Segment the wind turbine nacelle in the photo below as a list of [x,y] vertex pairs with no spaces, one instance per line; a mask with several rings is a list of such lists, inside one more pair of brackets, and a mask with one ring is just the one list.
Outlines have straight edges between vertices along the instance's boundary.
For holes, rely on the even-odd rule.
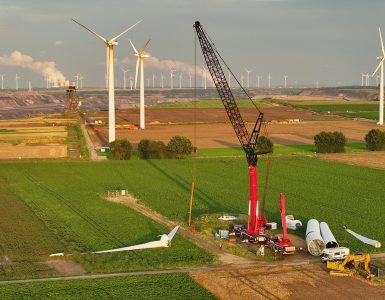
[[117,43],[119,42],[115,41],[111,43],[112,45],[117,46],[119,44]]
[[163,247],[170,247],[171,243],[171,241],[167,235],[163,234],[161,237],[160,241]]

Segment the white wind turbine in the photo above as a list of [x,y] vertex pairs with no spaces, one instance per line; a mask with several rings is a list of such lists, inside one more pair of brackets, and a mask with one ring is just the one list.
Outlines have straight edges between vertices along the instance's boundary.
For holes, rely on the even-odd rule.
[[181,90],[182,86],[182,82],[183,78],[182,71],[179,76],[179,87]]
[[152,73],[152,88],[155,88],[155,75],[156,74]]
[[189,84],[190,82],[189,87],[192,88],[192,76],[193,75],[189,74]]
[[380,104],[379,111],[379,120],[378,124],[383,126],[384,120],[384,66],[385,52],[383,43],[382,36],[380,28],[379,27],[379,31],[381,46],[381,55],[376,58],[380,61],[372,76],[374,76],[380,68],[380,87],[379,85],[380,91],[380,101],[379,106]]
[[114,46],[118,45],[117,39],[142,21],[141,20],[136,23],[122,32],[118,35],[109,40],[106,39],[97,33],[78,22],[73,19],[72,20],[76,23],[84,28],[96,36],[105,43],[107,47],[106,68],[106,77],[108,81],[109,108],[109,143],[115,141],[115,112],[114,77],[114,65],[113,50]]
[[19,88],[18,85],[18,81],[21,77],[20,78],[16,72],[15,80],[16,90],[20,89]]
[[164,87],[164,83],[163,85],[164,81],[164,76],[162,72],[160,76],[161,82],[161,87],[163,90]]
[[260,86],[260,79],[263,77],[258,75],[257,78],[257,88],[261,87]]
[[271,88],[271,80],[272,78],[270,72],[268,75],[268,87]]
[[250,85],[250,74],[252,71],[253,70],[249,70],[245,68],[244,68],[247,73],[247,86],[249,89]]
[[145,53],[144,51],[148,45],[150,41],[149,39],[142,48],[138,51],[137,50],[133,44],[131,40],[130,41],[131,45],[135,53],[134,55],[137,56],[136,68],[135,81],[135,90],[136,88],[138,75],[139,67],[140,64],[140,127],[141,129],[145,129],[145,120],[144,101],[144,59],[149,57],[149,54]]
[[228,84],[230,88],[231,86],[231,72],[229,72],[228,75]]
[[173,89],[173,82],[174,74],[175,70],[170,68],[170,88]]
[[4,87],[4,78],[5,74],[1,74],[0,77],[1,75],[1,88],[3,91]]
[[287,88],[287,80],[288,76],[286,75],[284,75],[284,87]]
[[203,85],[204,89],[207,89],[207,72],[206,68],[202,65],[202,67],[204,71],[204,76],[202,77]]
[[128,69],[123,69],[121,66],[120,68],[123,73],[123,89],[126,89],[126,73],[130,70]]

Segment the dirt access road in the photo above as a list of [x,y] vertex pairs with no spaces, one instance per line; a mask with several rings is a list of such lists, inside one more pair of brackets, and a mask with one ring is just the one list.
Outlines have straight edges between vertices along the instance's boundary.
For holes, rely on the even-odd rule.
[[[308,255],[298,254],[298,256],[288,257],[284,260],[271,262],[265,261],[261,262],[236,256],[227,252],[211,241],[181,228],[178,233],[193,242],[200,247],[218,256],[221,263],[218,267],[196,269],[189,272],[190,276],[220,299],[241,299],[323,299],[327,298],[344,299],[380,299],[385,297],[385,286],[373,284],[357,277],[331,277],[318,258],[312,258]],[[171,221],[140,203],[136,198],[129,196],[124,196],[107,198],[108,201],[120,203],[128,206],[162,224],[170,228],[174,227],[176,223]]]

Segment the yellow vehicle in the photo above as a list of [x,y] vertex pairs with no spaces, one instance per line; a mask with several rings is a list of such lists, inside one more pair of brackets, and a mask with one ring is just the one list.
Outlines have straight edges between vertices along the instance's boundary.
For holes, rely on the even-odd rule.
[[371,278],[371,274],[369,266],[371,258],[369,254],[354,254],[347,256],[344,260],[332,261],[327,261],[327,267],[330,271],[330,275],[345,276],[349,276],[353,275],[355,269],[362,269],[365,273],[367,278]]

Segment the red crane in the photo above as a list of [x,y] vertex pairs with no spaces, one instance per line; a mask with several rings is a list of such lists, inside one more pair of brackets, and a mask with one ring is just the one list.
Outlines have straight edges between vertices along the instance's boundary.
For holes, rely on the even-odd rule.
[[267,222],[264,212],[258,213],[258,181],[257,164],[259,152],[256,149],[257,142],[263,122],[264,122],[263,113],[255,106],[258,112],[255,124],[251,133],[247,130],[232,92],[221,66],[219,59],[227,66],[212,42],[208,37],[200,22],[196,21],[194,25],[207,66],[226,111],[233,128],[245,153],[249,167],[250,197],[247,229],[247,233],[251,235],[265,235],[265,226]]
[[294,254],[295,250],[295,248],[291,242],[288,238],[287,232],[286,215],[285,202],[285,198],[283,193],[281,193],[280,196],[280,209],[282,225],[282,238],[279,238],[277,242],[278,250],[282,252],[284,254]]

